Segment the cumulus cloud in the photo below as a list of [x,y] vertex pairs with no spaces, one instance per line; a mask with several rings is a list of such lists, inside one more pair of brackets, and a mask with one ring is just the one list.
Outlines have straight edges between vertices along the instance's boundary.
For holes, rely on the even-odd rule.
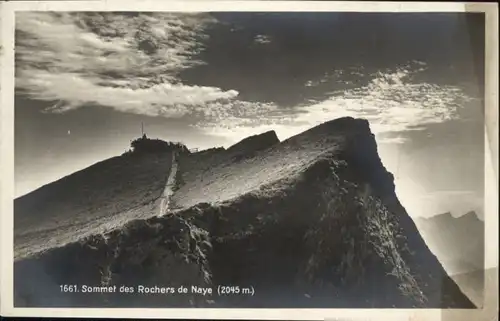
[[254,41],[256,44],[260,44],[263,45],[271,43],[271,39],[270,36],[264,35],[258,35],[254,37]]
[[349,85],[353,85],[353,79],[359,80],[367,76],[364,72],[364,67],[361,65],[353,65],[346,69],[338,69],[330,71],[325,72],[320,78],[306,81],[304,85],[306,87],[316,87],[325,84],[331,83]]
[[[281,109],[277,110],[263,121],[259,119],[230,118],[222,120],[218,125],[207,128],[211,134],[232,137],[236,140],[243,138],[256,131],[260,132],[272,129],[276,130],[282,140],[331,119],[348,116],[362,118],[369,120],[372,131],[377,135],[380,142],[393,143],[403,143],[405,140],[404,131],[423,129],[425,125],[440,123],[457,118],[459,109],[473,99],[465,94],[457,87],[439,85],[411,80],[412,76],[422,71],[422,63],[418,63],[416,68],[405,66],[395,70],[388,70],[370,75],[371,79],[367,85],[335,92],[332,96],[325,100],[289,109]],[[340,71],[335,75],[342,75]]]
[[45,89],[45,91],[31,93],[35,98],[47,100],[59,100],[59,102],[45,111],[52,112],[64,112],[78,108],[88,103],[93,103],[103,106],[108,106],[118,111],[143,114],[150,116],[180,117],[199,109],[204,104],[212,101],[227,100],[237,96],[237,92],[233,90],[223,92],[217,88],[209,87],[174,85],[176,84],[164,83],[144,88],[138,88],[131,85],[118,87],[97,85],[99,79],[88,77],[81,77],[77,74],[63,73],[53,74],[33,71],[33,78],[28,81],[30,85]]
[[215,22],[210,16],[202,14],[168,14],[162,13],[140,14],[98,13],[57,13],[23,12],[16,15],[16,88],[33,98],[57,102],[47,112],[64,112],[92,104],[109,107],[119,111],[156,116],[179,117],[201,108],[202,104],[233,99],[239,92],[232,90],[225,91],[214,87],[189,86],[179,82],[176,77],[178,71],[203,63],[194,58],[199,51],[203,50],[204,28]]
[[413,82],[410,76],[423,70],[412,70],[403,68],[393,71],[379,72],[373,75],[373,79],[365,86],[347,90],[313,106],[303,107],[310,113],[309,118],[313,121],[320,122],[322,117],[339,112],[345,116],[362,117],[370,121],[372,129],[375,133],[390,132],[400,132],[416,128],[423,125],[439,123],[456,118],[461,107],[472,99],[463,93],[458,87],[419,82]]

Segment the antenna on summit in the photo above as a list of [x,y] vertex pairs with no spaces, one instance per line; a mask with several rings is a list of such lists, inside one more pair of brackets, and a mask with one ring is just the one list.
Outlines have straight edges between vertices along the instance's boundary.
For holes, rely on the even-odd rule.
[[142,121],[141,123],[141,135],[142,133],[141,137],[144,138],[146,138],[146,135],[144,131],[144,125]]

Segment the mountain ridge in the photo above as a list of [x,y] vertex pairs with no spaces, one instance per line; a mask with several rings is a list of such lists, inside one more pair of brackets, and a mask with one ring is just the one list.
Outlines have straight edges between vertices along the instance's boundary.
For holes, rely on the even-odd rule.
[[451,212],[447,212],[428,217],[418,217],[419,220],[425,220],[429,221],[430,220],[434,220],[437,218],[445,220],[452,219],[465,219],[478,221],[482,221],[478,215],[474,210],[471,210],[460,216],[454,216]]
[[[182,282],[203,286],[235,284],[255,288],[255,297],[214,297],[209,301],[195,295],[177,296],[166,303],[164,298],[146,298],[132,295],[127,299],[105,295],[92,298],[74,294],[70,303],[77,306],[93,305],[113,307],[134,304],[143,306],[258,307],[348,307],[353,308],[410,307],[475,307],[450,278],[420,236],[415,225],[396,197],[393,175],[386,170],[378,155],[376,141],[366,120],[347,117],[329,121],[279,143],[268,132],[243,141],[243,146],[253,146],[247,154],[233,154],[228,150],[216,150],[208,155],[185,153],[179,156],[177,173],[178,185],[171,198],[175,211],[164,217],[146,216],[130,220],[110,231],[94,234],[78,241],[18,261],[15,269],[16,303],[40,305],[37,294],[27,288],[29,280],[65,283],[121,284],[133,280],[142,284],[164,283],[179,286]],[[68,305],[56,293],[52,293],[54,303]],[[264,138],[265,144],[246,144]]]

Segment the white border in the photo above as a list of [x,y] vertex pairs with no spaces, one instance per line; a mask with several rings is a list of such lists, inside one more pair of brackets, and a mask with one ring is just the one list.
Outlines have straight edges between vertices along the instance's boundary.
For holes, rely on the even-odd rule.
[[31,11],[35,10],[46,11],[168,11],[184,12],[189,11],[195,12],[218,11],[293,11],[297,12],[310,11],[368,12],[399,12],[403,11],[412,12],[465,12],[466,3],[454,2],[436,2],[431,4],[423,2],[387,2],[365,1],[361,2],[349,1],[260,1],[231,1],[225,0],[213,1],[209,0],[199,1],[172,1],[150,0],[129,0],[125,1],[115,0],[105,1],[17,1],[8,3],[5,7],[17,11]]
[[[342,2],[310,1],[183,1],[109,1],[24,1],[0,3],[1,23],[1,40],[2,46],[0,96],[1,134],[0,138],[1,180],[0,190],[1,208],[0,214],[1,241],[0,310],[2,316],[87,317],[162,318],[229,319],[283,319],[292,320],[348,318],[354,320],[442,320],[443,314],[442,310],[357,309],[163,309],[150,309],[50,308],[13,308],[13,210],[12,201],[14,197],[14,151],[13,147],[14,131],[14,38],[13,36],[15,11],[172,11],[176,12],[193,11],[197,12],[212,11],[326,11],[353,12],[487,12],[486,33],[486,117],[487,125],[485,129],[486,141],[491,153],[487,153],[485,177],[486,197],[486,266],[490,268],[498,268],[498,81],[498,5],[494,3],[448,3],[410,2]],[[479,320],[484,318],[479,309],[476,314],[467,313],[471,320]],[[485,294],[495,296],[498,303],[498,292]],[[498,306],[489,308],[498,311]]]

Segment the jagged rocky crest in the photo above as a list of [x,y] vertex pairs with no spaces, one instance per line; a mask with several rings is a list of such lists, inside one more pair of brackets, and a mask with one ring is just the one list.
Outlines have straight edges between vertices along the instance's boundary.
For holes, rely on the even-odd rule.
[[[137,307],[164,307],[371,308],[474,308],[473,304],[461,292],[426,246],[413,222],[396,197],[393,177],[384,167],[378,155],[375,139],[366,120],[343,118],[325,123],[280,143],[274,132],[248,138],[228,149],[217,149],[209,152],[187,153],[179,157],[178,186],[172,199],[176,210],[167,216],[133,220],[109,232],[93,235],[75,242],[18,260],[15,267],[15,301],[17,306],[29,305]],[[191,294],[168,296],[123,295],[111,294],[92,295],[60,293],[59,284],[92,284],[187,286],[194,285],[203,286],[234,285],[254,288],[255,295],[216,296],[207,297]],[[34,281],[45,286],[33,287]]]

